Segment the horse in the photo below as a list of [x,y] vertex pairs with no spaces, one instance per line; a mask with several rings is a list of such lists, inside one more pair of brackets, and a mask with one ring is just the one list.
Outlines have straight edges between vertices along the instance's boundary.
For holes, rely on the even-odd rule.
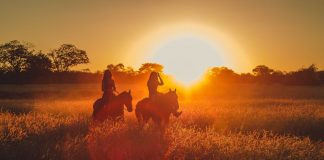
[[124,106],[126,106],[128,112],[132,112],[132,101],[131,90],[130,90],[127,92],[125,91],[114,97],[113,97],[109,103],[105,105],[101,97],[100,99],[99,99],[95,101],[95,102],[93,105],[93,112],[92,116],[94,121],[97,121],[102,122],[107,119],[114,120],[112,121],[124,120]]
[[172,111],[180,109],[179,108],[178,97],[176,93],[176,88],[173,92],[170,88],[169,92],[165,93],[161,93],[157,96],[155,102],[148,98],[145,98],[138,102],[136,105],[135,113],[139,124],[142,128],[151,118],[159,127],[163,132],[166,126],[167,126],[169,122],[169,118]]

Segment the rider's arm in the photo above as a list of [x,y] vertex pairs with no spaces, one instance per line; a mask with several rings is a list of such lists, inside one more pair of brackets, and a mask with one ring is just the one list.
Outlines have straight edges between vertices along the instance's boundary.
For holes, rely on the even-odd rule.
[[112,81],[112,87],[113,91],[116,91],[116,88],[115,83],[116,82]]
[[164,85],[164,83],[161,77],[160,78],[160,74],[158,74],[159,80],[160,80],[159,85]]

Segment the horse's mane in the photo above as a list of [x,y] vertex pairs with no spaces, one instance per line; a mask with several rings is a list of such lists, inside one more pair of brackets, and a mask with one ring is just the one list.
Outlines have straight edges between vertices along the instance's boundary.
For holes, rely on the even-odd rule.
[[125,97],[125,96],[129,95],[129,92],[125,91],[122,92],[117,95],[116,96],[116,97],[121,98]]
[[[159,93],[158,97],[159,96],[161,96],[161,98],[169,98],[170,95],[173,94],[173,92],[168,92],[164,93]],[[175,94],[176,93],[174,93],[174,94]]]
[[[167,92],[165,93],[159,93],[157,96],[157,102],[156,100],[157,105],[161,106],[165,106],[163,108],[167,107],[171,104],[170,103],[169,101],[171,97],[169,96],[174,93],[170,92]],[[175,92],[174,94],[176,94]]]
[[128,93],[129,92],[124,91],[118,94],[119,95],[124,95]]

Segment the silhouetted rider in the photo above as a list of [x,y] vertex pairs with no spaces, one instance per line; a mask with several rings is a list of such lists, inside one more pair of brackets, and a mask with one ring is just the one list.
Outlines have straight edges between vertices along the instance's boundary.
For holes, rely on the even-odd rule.
[[[158,98],[158,94],[159,94],[157,90],[158,86],[160,86],[164,85],[164,83],[159,73],[154,71],[152,72],[151,73],[149,79],[147,82],[147,85],[149,93],[149,98],[154,102]],[[177,117],[181,115],[181,112],[176,111],[178,110],[174,110],[173,109],[172,114]]]
[[164,83],[162,79],[159,74],[160,73],[155,72],[151,72],[149,79],[147,83],[148,90],[149,92],[149,98],[151,99],[156,98],[154,97],[158,94],[157,89],[159,85],[164,85]]
[[114,95],[114,93],[116,90],[116,88],[114,80],[112,78],[112,72],[111,74],[110,70],[105,70],[104,75],[102,81],[102,89],[103,93],[102,97],[104,104],[108,104]]

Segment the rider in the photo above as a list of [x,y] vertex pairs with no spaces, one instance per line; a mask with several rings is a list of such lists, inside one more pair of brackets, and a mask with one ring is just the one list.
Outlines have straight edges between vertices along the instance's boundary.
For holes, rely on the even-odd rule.
[[[154,71],[152,72],[151,73],[149,79],[147,83],[147,85],[149,93],[149,99],[152,99],[150,100],[155,101],[156,98],[158,94],[159,94],[157,90],[158,86],[160,86],[164,85],[164,83],[159,73]],[[181,115],[181,112],[176,111],[178,110],[174,110],[173,109],[172,114],[177,117]]]
[[152,71],[154,72],[151,72],[149,79],[147,83],[147,85],[149,93],[149,98],[151,99],[156,98],[154,97],[158,94],[157,89],[159,85],[164,85],[164,83],[162,79],[159,74],[159,73]]
[[103,93],[102,97],[104,104],[108,104],[110,100],[111,100],[114,95],[114,93],[116,90],[115,83],[113,79],[112,78],[112,72],[111,74],[110,70],[106,70],[105,69],[104,74],[102,81],[102,89]]

